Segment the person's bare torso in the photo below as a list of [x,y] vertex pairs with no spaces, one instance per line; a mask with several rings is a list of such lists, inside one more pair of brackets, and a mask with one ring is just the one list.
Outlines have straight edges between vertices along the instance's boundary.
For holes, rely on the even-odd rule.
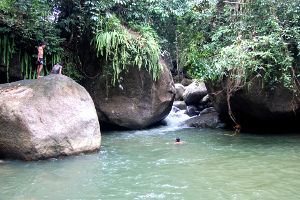
[[38,58],[43,58],[43,54],[44,50],[43,52],[43,47],[39,46],[41,47],[38,47]]

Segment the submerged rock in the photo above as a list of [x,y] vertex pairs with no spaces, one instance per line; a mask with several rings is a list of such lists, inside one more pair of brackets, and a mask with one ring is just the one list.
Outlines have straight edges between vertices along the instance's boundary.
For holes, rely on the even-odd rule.
[[88,80],[85,84],[86,88],[90,93],[94,101],[100,121],[111,124],[131,129],[141,129],[152,125],[162,120],[170,113],[175,96],[175,92],[174,83],[170,72],[165,64],[161,61],[164,66],[161,76],[157,81],[153,81],[149,72],[143,69],[140,70],[136,67],[130,67],[128,72],[126,74],[122,74],[122,80],[117,87],[108,86],[105,77],[101,76],[97,78]]
[[100,149],[101,136],[99,124],[94,104],[89,94],[84,88],[68,77],[60,75],[50,75],[37,80],[28,80],[20,81],[9,84],[0,85],[0,158],[9,158],[27,160],[35,160],[68,155],[77,154],[84,152],[91,152]]

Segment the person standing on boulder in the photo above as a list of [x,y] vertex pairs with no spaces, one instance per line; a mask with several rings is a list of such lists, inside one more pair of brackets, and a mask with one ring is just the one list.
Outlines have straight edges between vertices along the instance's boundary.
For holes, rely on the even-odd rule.
[[38,63],[37,72],[37,76],[38,80],[40,78],[40,74],[43,68],[44,62],[43,56],[44,52],[44,49],[46,46],[45,42],[41,42],[38,48],[38,54],[37,65]]

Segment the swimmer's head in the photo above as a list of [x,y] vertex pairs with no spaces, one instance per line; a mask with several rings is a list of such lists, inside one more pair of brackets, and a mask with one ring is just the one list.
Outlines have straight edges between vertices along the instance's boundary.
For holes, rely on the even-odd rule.
[[180,138],[178,136],[176,139],[176,142],[180,142]]

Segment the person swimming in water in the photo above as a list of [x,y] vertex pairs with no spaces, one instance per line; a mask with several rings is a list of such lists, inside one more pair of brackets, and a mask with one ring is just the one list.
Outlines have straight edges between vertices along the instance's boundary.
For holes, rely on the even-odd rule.
[[179,137],[178,136],[175,140],[175,144],[182,144],[182,143]]

